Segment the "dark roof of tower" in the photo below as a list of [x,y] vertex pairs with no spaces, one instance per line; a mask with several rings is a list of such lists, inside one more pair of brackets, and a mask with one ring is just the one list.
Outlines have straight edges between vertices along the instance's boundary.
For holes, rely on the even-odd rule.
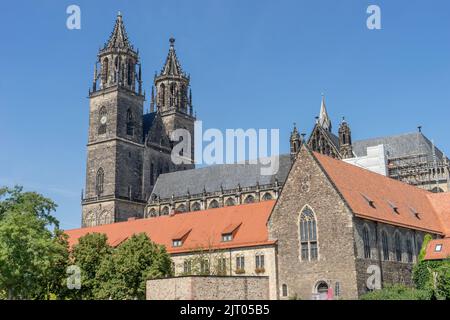
[[129,49],[134,50],[128,38],[123,21],[121,13],[119,12],[117,16],[114,28],[107,43],[105,45],[103,49],[104,50],[112,49],[116,48],[125,49]]
[[261,175],[261,168],[264,167],[258,160],[258,164],[228,164],[214,165],[206,167],[169,173],[161,174],[158,178],[152,193],[162,198],[169,198],[173,195],[176,197],[189,194],[193,195],[202,193],[204,189],[207,193],[220,191],[223,187],[223,191],[238,188],[239,186],[243,188],[255,186],[258,184],[263,185],[274,183],[277,179],[280,183],[284,183],[290,169],[291,165],[290,155],[279,155],[279,167],[278,172],[272,175]]
[[[354,141],[352,145],[353,147],[353,152],[358,156],[363,156],[367,155],[367,147],[370,147],[383,144],[388,154],[388,158],[396,158],[420,155],[427,155],[431,162],[433,159],[433,143],[420,132],[416,132],[412,133],[409,133],[364,140]],[[438,161],[443,159],[443,153],[435,146],[435,154]]]
[[143,119],[143,138],[144,142],[151,142],[166,147],[171,147],[170,140],[166,133],[164,129],[164,125],[161,118],[160,114],[157,112],[151,112],[153,113],[144,114]]
[[153,113],[148,113],[143,115],[143,134],[144,138],[145,138],[153,124],[154,120],[156,116],[156,112],[151,112]]
[[170,46],[166,61],[161,71],[160,75],[165,76],[169,75],[172,76],[184,76],[184,74],[175,52],[174,44],[175,40],[174,38],[170,38]]

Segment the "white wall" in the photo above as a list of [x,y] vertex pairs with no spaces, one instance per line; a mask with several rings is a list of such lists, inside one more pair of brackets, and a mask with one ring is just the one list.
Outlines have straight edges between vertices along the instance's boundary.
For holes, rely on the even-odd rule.
[[359,157],[344,159],[345,162],[358,166],[385,176],[388,174],[387,167],[387,159],[385,149],[383,144],[367,148],[367,155]]

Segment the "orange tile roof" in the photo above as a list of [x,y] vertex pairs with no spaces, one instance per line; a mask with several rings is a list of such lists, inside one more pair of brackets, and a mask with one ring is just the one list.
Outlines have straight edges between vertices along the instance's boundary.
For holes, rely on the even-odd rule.
[[[223,249],[275,244],[268,239],[268,230],[266,224],[276,200],[270,200],[256,203],[205,210],[152,218],[128,221],[93,227],[74,229],[65,231],[69,238],[69,245],[72,246],[78,242],[78,238],[89,233],[106,233],[110,245],[116,246],[134,234],[145,232],[153,242],[164,245],[169,253],[178,253],[187,252],[201,248],[206,249]],[[221,234],[228,226],[241,224],[239,228],[231,241],[227,242],[222,242]],[[191,228],[181,247],[172,247],[172,241],[182,233],[186,233]]]
[[445,232],[446,237],[450,237],[450,192],[446,192],[444,193],[431,193],[427,195],[432,205],[435,209],[438,214],[438,216],[444,229],[444,234]]
[[[431,240],[428,244],[426,249],[426,253],[424,259],[427,260],[439,260],[443,259],[450,258],[450,238],[442,238],[444,239],[439,239]],[[441,250],[437,251],[436,250],[439,245]]]
[[[430,199],[434,199],[430,192],[356,166],[315,152],[313,154],[328,175],[356,216],[400,226],[440,234],[444,234],[444,229],[439,217],[439,210],[438,205],[433,205]],[[448,208],[449,204],[440,206]],[[416,211],[420,219],[415,216]],[[445,199],[450,199],[448,194]]]

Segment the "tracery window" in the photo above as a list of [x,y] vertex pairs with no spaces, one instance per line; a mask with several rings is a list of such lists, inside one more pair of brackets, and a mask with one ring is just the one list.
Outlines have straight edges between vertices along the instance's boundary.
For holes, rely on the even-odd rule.
[[299,230],[300,234],[300,255],[302,261],[312,261],[318,259],[317,233],[316,220],[313,211],[309,207],[305,207],[302,212],[300,216],[300,226]]

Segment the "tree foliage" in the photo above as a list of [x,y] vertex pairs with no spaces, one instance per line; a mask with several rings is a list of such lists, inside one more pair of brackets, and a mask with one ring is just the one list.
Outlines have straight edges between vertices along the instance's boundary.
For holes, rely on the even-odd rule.
[[99,287],[97,273],[103,260],[111,254],[112,248],[107,242],[107,237],[105,234],[95,233],[89,233],[81,238],[80,236],[78,243],[72,249],[71,255],[73,264],[77,265],[81,270],[81,283],[82,285],[80,290],[75,290],[72,297],[79,299],[91,299],[95,298],[94,293]]
[[[12,188],[0,188],[0,296],[10,299],[49,299],[61,295],[64,290],[65,269],[68,262],[68,251],[67,240],[58,228],[58,221],[51,214],[57,206],[51,200],[33,192],[23,192],[21,187]],[[54,230],[49,229],[53,224]]]
[[146,282],[148,279],[172,275],[172,265],[170,257],[163,246],[158,245],[152,242],[144,232],[133,236],[113,250],[111,255],[105,257],[97,273],[99,288],[94,292],[96,299],[145,299]]

